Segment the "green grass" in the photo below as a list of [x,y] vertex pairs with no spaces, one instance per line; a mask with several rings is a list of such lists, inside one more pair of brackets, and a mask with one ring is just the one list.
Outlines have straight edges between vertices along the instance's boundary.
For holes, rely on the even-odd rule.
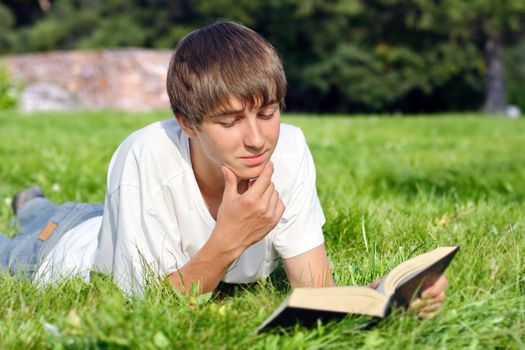
[[[435,319],[426,321],[400,311],[370,330],[362,330],[360,321],[352,318],[310,330],[297,328],[285,334],[254,335],[253,331],[271,312],[287,293],[281,268],[268,280],[247,287],[223,288],[209,300],[205,297],[181,297],[164,287],[149,289],[143,299],[126,300],[107,277],[95,276],[89,285],[75,279],[41,291],[26,281],[0,274],[0,349],[43,348],[129,348],[144,349],[167,348],[253,348],[257,349],[344,348],[480,348],[525,348],[525,120],[492,119],[474,115],[400,118],[353,118],[286,115],[285,121],[303,128],[316,162],[318,175],[317,186],[327,221],[323,230],[338,284],[364,284],[381,276],[406,258],[441,245],[462,244],[462,249],[447,272],[450,284],[445,305]],[[170,117],[168,112],[141,114],[107,111],[36,114],[0,113],[0,231],[15,234],[8,200],[15,191],[32,184],[40,184],[50,198],[58,202],[69,200],[99,202],[103,200],[106,170],[111,154],[124,137],[132,131],[155,120]]]

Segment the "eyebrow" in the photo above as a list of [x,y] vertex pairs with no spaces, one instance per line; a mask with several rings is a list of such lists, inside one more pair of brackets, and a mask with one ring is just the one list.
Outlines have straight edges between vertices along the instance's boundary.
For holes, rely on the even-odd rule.
[[239,109],[237,110],[229,110],[208,116],[208,118],[212,119],[217,118],[224,117],[241,113],[245,112],[244,111],[244,109]]
[[[212,119],[219,118],[242,113],[246,110],[244,109],[240,109],[236,110],[228,110],[215,114],[209,115],[208,118]],[[274,104],[278,104],[280,102],[276,100],[274,100],[264,105],[259,107],[259,109],[265,108]]]

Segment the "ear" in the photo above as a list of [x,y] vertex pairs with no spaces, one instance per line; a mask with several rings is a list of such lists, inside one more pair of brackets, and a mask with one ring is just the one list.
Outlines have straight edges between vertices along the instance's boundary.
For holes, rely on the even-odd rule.
[[191,139],[196,137],[196,130],[195,132],[196,127],[195,125],[191,123],[188,119],[183,116],[179,114],[176,114],[175,117],[178,123],[182,130],[187,136],[187,137]]

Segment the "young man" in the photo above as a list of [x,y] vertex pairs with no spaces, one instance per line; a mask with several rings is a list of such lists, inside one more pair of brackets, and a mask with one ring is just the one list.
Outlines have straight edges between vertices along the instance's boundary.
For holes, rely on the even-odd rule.
[[[75,204],[57,207],[39,195],[26,194],[27,199],[19,202],[21,226],[30,245],[29,251],[37,252],[38,259],[19,259],[22,245],[11,242],[5,250],[11,270],[16,270],[17,262],[33,263],[37,280],[50,281],[75,271],[87,277],[90,270],[111,274],[125,292],[141,292],[150,276],[168,278],[173,288],[188,291],[197,284],[201,292],[213,291],[221,280],[230,283],[252,282],[271,274],[280,257],[291,286],[328,286],[334,283],[323,243],[322,226],[325,220],[315,189],[315,167],[303,135],[298,128],[279,123],[286,90],[286,78],[277,52],[266,40],[252,30],[232,22],[219,22],[192,32],[179,43],[174,52],[167,77],[167,89],[175,118],[154,123],[132,134],[119,146],[110,163],[104,208]],[[423,299],[412,304],[423,317],[431,317],[443,302],[446,279],[442,278],[424,293]]]

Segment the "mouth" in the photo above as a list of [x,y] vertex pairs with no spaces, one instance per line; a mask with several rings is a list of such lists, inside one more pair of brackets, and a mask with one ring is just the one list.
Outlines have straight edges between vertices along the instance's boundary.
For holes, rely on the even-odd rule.
[[261,164],[266,160],[268,150],[263,152],[257,155],[245,157],[239,157],[239,160],[244,164],[248,166],[257,166]]

